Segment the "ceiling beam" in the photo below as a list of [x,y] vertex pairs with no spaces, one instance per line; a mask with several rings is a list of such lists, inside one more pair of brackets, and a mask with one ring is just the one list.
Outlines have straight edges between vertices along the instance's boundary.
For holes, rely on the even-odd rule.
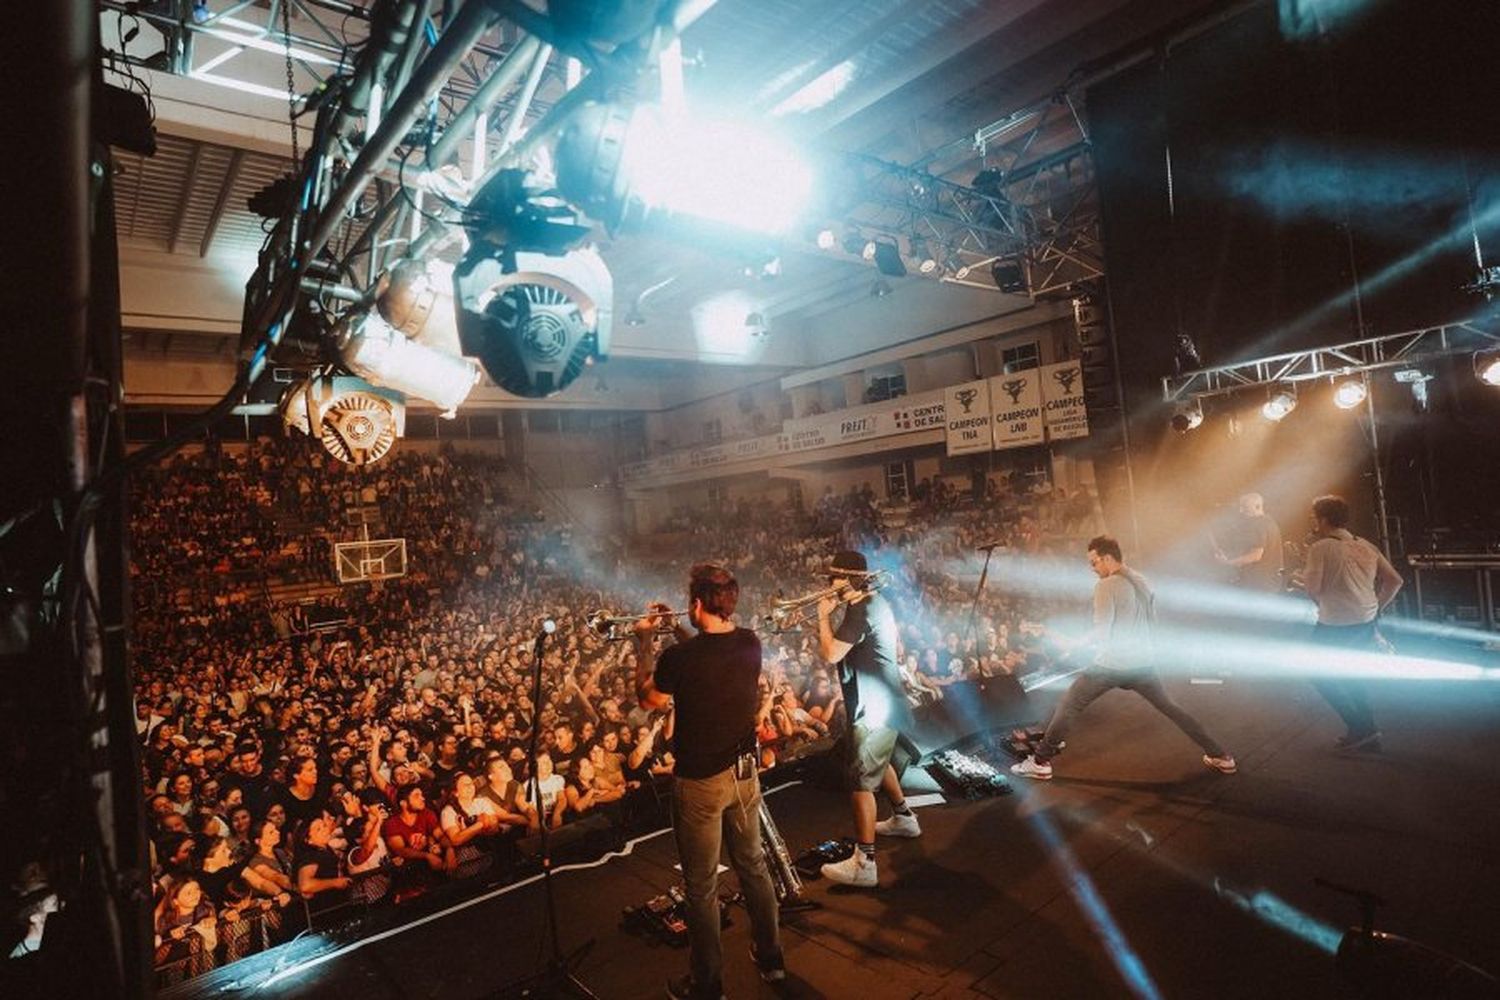
[[203,143],[194,143],[187,171],[181,190],[177,210],[173,222],[168,248],[168,253],[176,253],[182,230],[194,189],[201,162],[203,147]]
[[245,152],[241,149],[235,149],[232,153],[226,174],[204,232],[200,246],[200,257],[206,257],[224,213],[244,160]]

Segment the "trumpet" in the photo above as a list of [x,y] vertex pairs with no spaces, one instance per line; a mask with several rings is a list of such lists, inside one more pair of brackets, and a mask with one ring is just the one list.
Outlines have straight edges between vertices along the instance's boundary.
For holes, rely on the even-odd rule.
[[762,620],[764,627],[773,634],[797,630],[810,620],[809,612],[815,614],[817,605],[825,599],[832,598],[841,603],[846,603],[856,594],[873,593],[890,584],[891,578],[888,572],[880,570],[863,573],[851,570],[839,572],[848,574],[850,579],[858,579],[863,582],[832,586],[792,599],[777,597],[771,603],[771,610]]
[[662,619],[657,628],[657,634],[671,634],[675,628],[674,619],[686,616],[690,612],[668,610],[647,612],[630,615],[621,615],[605,609],[598,609],[588,615],[586,621],[588,628],[597,635],[609,641],[621,641],[629,639],[635,623],[647,618],[658,617]]

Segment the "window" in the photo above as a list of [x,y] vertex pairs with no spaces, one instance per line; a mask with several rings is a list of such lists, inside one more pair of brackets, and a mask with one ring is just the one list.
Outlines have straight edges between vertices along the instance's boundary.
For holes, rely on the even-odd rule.
[[871,375],[867,384],[866,393],[866,402],[877,402],[897,398],[906,394],[905,371],[894,372]]
[[708,500],[711,507],[721,507],[727,504],[729,499],[727,487],[721,483],[714,483],[709,485],[708,490]]
[[1003,371],[1007,374],[1039,367],[1040,363],[1039,348],[1038,343],[1034,341],[1002,350]]
[[720,418],[715,418],[710,420],[705,421],[703,427],[703,436],[702,440],[704,444],[718,444],[722,439],[722,430]]
[[904,501],[910,496],[910,491],[915,481],[913,461],[908,460],[888,463],[885,468],[886,496],[890,501]]

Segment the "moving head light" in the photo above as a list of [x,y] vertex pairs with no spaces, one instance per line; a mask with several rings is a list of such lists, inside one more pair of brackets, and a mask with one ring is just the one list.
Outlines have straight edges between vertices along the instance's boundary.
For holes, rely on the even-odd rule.
[[609,350],[613,303],[613,278],[598,251],[588,246],[557,256],[535,253],[494,253],[477,245],[454,269],[454,289],[462,354],[477,358],[499,387],[518,396],[536,399],[552,395],[571,385],[591,358],[605,358]]

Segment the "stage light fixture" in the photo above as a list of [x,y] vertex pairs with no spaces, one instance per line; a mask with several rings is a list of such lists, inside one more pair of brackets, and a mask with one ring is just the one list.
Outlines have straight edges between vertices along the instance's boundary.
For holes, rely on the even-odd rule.
[[590,104],[573,115],[559,140],[556,151],[557,185],[563,196],[612,229],[624,223],[642,222],[658,214],[717,224],[746,232],[781,234],[793,230],[812,191],[813,172],[791,147],[760,129],[730,121],[670,119],[655,105]]
[[1194,399],[1190,401],[1178,404],[1170,421],[1171,428],[1180,433],[1186,433],[1202,425],[1204,417],[1201,401]]
[[932,275],[938,268],[938,262],[930,249],[927,241],[918,235],[910,239],[911,256],[916,261],[919,273],[926,275]]
[[469,395],[479,378],[479,367],[467,358],[417,342],[391,326],[377,313],[370,313],[347,321],[340,331],[339,346],[342,359],[351,371],[376,385],[433,402],[450,418]]
[[908,273],[897,245],[893,240],[881,240],[876,243],[874,263],[881,274],[892,277],[903,277]]
[[279,402],[279,413],[288,427],[318,438],[328,453],[345,464],[361,466],[376,462],[387,454],[397,438],[404,435],[405,400],[399,392],[373,386],[363,379],[347,376],[314,375],[289,387]]
[[527,398],[542,398],[559,392],[575,380],[591,357],[607,358],[612,327],[613,281],[607,266],[594,247],[581,248],[560,256],[526,253],[504,254],[504,264],[487,248],[476,244],[454,270],[454,285],[463,355],[477,358],[495,383],[505,391]]
[[746,315],[745,325],[751,337],[759,339],[769,336],[769,328],[764,314],[759,311],[752,311]]
[[851,255],[860,255],[866,242],[865,237],[856,230],[851,228],[846,230],[840,245],[844,252]]
[[1203,368],[1200,354],[1191,336],[1184,332],[1179,332],[1176,336],[1174,355],[1174,364],[1179,375],[1185,372]]
[[1500,348],[1477,351],[1473,357],[1473,367],[1475,375],[1481,382],[1491,386],[1500,386]]
[[1408,368],[1395,371],[1393,378],[1397,383],[1408,385],[1419,410],[1425,412],[1428,408],[1430,402],[1427,383],[1433,380],[1434,376],[1430,373],[1417,368]]
[[828,251],[833,249],[837,244],[837,240],[836,235],[832,229],[826,227],[818,231],[816,238],[816,244],[821,250]]
[[1367,387],[1361,378],[1350,378],[1338,383],[1335,388],[1334,395],[1334,401],[1336,406],[1341,409],[1353,409],[1364,402],[1368,393]]
[[867,240],[861,250],[861,256],[866,261],[873,261],[878,251],[878,245],[876,241],[872,240]]
[[1019,258],[997,259],[991,266],[991,274],[996,286],[1003,294],[1024,294],[1028,291],[1023,263]]
[[966,280],[969,276],[972,270],[971,266],[965,263],[960,263],[953,271],[954,277],[959,280]]
[[1297,404],[1297,397],[1294,391],[1288,388],[1275,390],[1262,408],[1262,415],[1267,419],[1274,422],[1278,422],[1282,420],[1294,410]]

